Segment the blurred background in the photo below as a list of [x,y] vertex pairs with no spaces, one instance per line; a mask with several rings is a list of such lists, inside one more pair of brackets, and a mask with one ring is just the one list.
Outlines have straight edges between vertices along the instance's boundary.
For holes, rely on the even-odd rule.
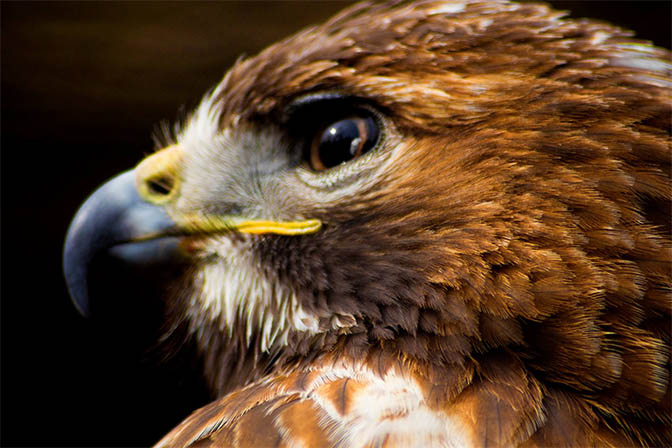
[[[198,373],[198,364],[188,358],[163,362],[161,352],[152,348],[156,330],[150,321],[145,332],[123,320],[99,325],[80,316],[70,302],[61,271],[62,244],[70,220],[83,200],[106,179],[133,166],[153,149],[152,132],[163,121],[173,122],[196,105],[204,92],[215,85],[240,54],[252,55],[273,42],[330,16],[351,2],[49,2],[0,2],[1,30],[1,248],[1,446],[150,446],[192,411],[210,400]],[[598,18],[635,30],[638,36],[670,49],[671,1],[551,1],[554,7],[572,11],[572,16]]]

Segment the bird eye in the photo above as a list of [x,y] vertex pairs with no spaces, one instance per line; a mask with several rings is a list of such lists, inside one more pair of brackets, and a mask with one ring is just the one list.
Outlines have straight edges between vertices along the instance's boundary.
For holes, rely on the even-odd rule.
[[312,169],[316,171],[323,171],[349,161],[364,154],[376,146],[380,133],[378,124],[374,118],[370,116],[353,116],[338,120],[320,128],[309,143],[307,159]]

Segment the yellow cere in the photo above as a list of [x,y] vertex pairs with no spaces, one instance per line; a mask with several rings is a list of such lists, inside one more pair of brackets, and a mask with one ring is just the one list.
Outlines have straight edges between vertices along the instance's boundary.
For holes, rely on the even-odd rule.
[[[172,199],[179,190],[179,175],[178,171],[182,153],[180,146],[170,146],[155,153],[144,159],[135,169],[136,175],[136,187],[140,196],[147,201],[158,205],[162,204]],[[161,191],[153,191],[152,185],[157,185],[161,187]]]

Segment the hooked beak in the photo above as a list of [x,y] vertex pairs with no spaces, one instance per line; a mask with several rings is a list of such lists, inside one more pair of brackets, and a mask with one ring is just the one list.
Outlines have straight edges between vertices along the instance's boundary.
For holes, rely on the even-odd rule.
[[184,262],[189,256],[188,252],[180,246],[180,242],[185,236],[197,234],[209,234],[234,231],[243,233],[260,234],[300,235],[319,231],[322,222],[315,220],[287,222],[247,219],[242,216],[169,213],[166,206],[173,203],[180,193],[180,171],[181,149],[178,145],[161,150],[145,159],[135,169],[122,173],[102,186],[87,199],[76,214],[68,230],[64,250],[64,272],[68,290],[77,309],[85,316],[91,315],[90,298],[90,267],[95,259],[101,256],[115,258],[139,271],[148,270],[154,266],[170,263]]

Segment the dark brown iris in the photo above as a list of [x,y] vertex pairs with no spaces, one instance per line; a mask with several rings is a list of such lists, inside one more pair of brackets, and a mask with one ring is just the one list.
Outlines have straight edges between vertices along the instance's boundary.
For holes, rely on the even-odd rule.
[[309,150],[309,162],[312,169],[316,171],[323,171],[354,159],[374,148],[379,138],[379,130],[376,121],[370,116],[362,117],[354,116],[336,121],[320,129],[315,135],[311,142]]

